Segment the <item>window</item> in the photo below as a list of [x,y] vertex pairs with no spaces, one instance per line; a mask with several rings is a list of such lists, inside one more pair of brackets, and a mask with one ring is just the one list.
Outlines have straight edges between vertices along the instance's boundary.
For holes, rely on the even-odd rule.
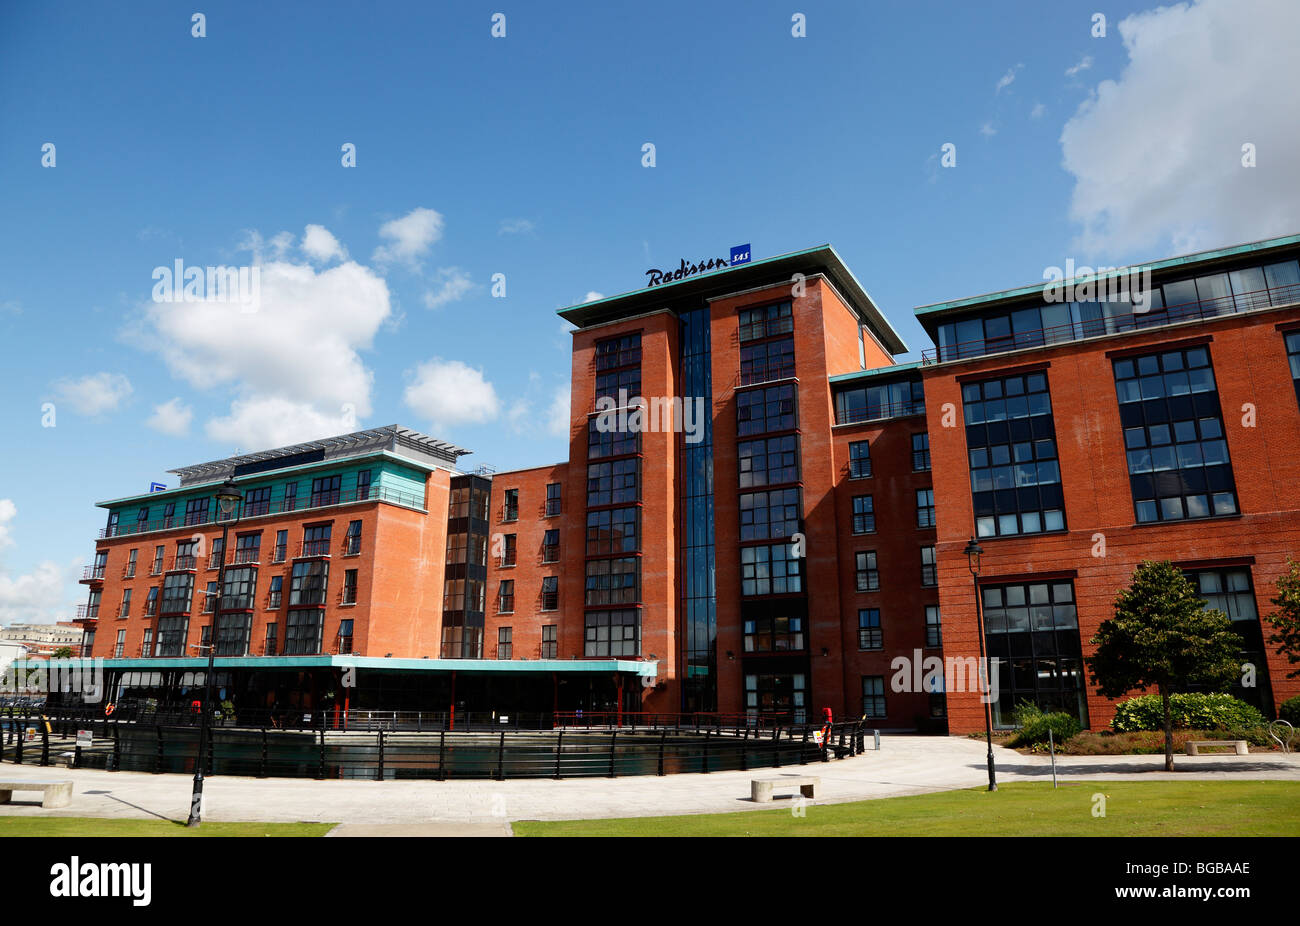
[[[991,680],[996,680],[993,720],[996,727],[1011,727],[1014,707],[1026,699],[1045,712],[1063,711],[1074,715],[1084,727],[1088,725],[1083,663],[1072,582],[1064,581],[981,587],[980,591],[988,645]],[[968,690],[979,690],[973,665],[969,671]]]
[[1051,403],[1045,373],[1032,373],[962,385],[971,486],[977,536],[984,537],[1064,530],[1066,526]]
[[354,605],[357,603],[358,587],[358,570],[354,569],[345,570],[344,582],[342,592],[342,599],[341,603],[345,605]]
[[312,482],[309,507],[318,507],[338,504],[340,500],[341,480],[341,474],[316,478]]
[[874,532],[875,528],[873,497],[869,495],[853,497],[852,533],[859,534]]
[[516,565],[517,561],[517,535],[513,534],[504,534],[503,541],[500,565],[503,567],[512,567]]
[[236,549],[232,563],[237,564],[260,563],[260,552],[261,532],[253,534],[238,535]]
[[638,561],[635,556],[615,559],[590,560],[586,564],[585,605],[592,606],[635,603],[638,599]]
[[129,552],[128,562],[124,574],[124,578],[131,578],[135,577],[138,554],[138,549],[131,549]]
[[102,592],[101,590],[93,590],[89,593],[86,617],[93,618],[97,618],[99,609]]
[[248,646],[251,627],[251,615],[243,613],[221,615],[216,635],[215,654],[219,656],[244,656],[248,654]]
[[926,646],[934,648],[942,646],[942,639],[940,613],[938,605],[926,605],[925,610],[926,632]]
[[931,462],[928,431],[912,435],[912,448],[913,472],[931,471]]
[[296,499],[298,486],[296,482],[285,484],[282,509],[286,512],[296,511],[297,503]]
[[141,657],[149,657],[153,655],[153,627],[145,627],[143,634],[143,640],[140,653]]
[[462,564],[466,562],[468,547],[468,535],[464,533],[453,533],[448,536],[446,559],[446,564]]
[[554,563],[559,561],[559,535],[560,533],[558,529],[551,529],[544,532],[542,551],[542,563]]
[[142,531],[147,529],[148,516],[150,511],[149,507],[141,507],[137,513],[137,532]]
[[277,530],[275,546],[273,553],[273,563],[281,563],[285,561],[287,553],[287,530]]
[[868,718],[877,719],[884,719],[887,715],[884,682],[884,676],[862,676],[862,693],[863,715]]
[[272,577],[270,581],[270,588],[268,593],[267,610],[277,610],[281,607],[282,599],[283,576],[276,575]]
[[269,513],[271,504],[271,487],[260,487],[246,491],[244,496],[243,511],[245,517],[252,517]]
[[548,483],[546,489],[546,502],[545,515],[548,517],[556,516],[560,514],[562,510],[561,483]]
[[794,344],[792,336],[749,345],[742,345],[740,351],[740,382],[742,386],[781,379],[795,377]]
[[191,499],[186,502],[186,508],[184,522],[186,526],[202,524],[208,520],[207,515],[210,498],[206,497]]
[[474,579],[447,579],[444,584],[444,610],[462,610],[478,612],[483,612],[485,605],[485,582]]
[[768,439],[738,443],[739,488],[751,488],[799,481],[798,458],[798,439],[796,435],[787,435]]
[[514,610],[514,580],[501,580],[499,585],[498,598],[498,613],[512,613]]
[[1223,611],[1232,622],[1232,629],[1242,637],[1240,663],[1255,665],[1257,672],[1257,684],[1248,688],[1241,685],[1240,674],[1234,680],[1229,693],[1254,705],[1267,713],[1273,702],[1267,668],[1267,652],[1257,608],[1249,567],[1228,568],[1195,570],[1187,572],[1187,578],[1194,583],[1207,608]]
[[850,478],[857,479],[871,477],[872,469],[870,454],[870,445],[868,440],[849,442],[849,472]]
[[835,392],[835,405],[836,425],[923,414],[925,410],[923,385],[921,381],[902,380],[893,382],[846,389]]
[[920,551],[921,555],[921,586],[926,587],[937,587],[937,568],[935,550],[935,546],[923,546]]
[[548,624],[541,627],[541,639],[540,658],[545,659],[552,659],[557,658],[558,652],[558,646],[557,633],[558,625],[554,624]]
[[186,613],[190,611],[193,594],[194,575],[187,572],[170,573],[164,578],[162,600],[162,614],[175,614]]
[[372,471],[368,470],[358,471],[356,478],[356,500],[369,500],[371,492]]
[[641,360],[641,336],[639,332],[597,342],[596,347],[596,370],[601,371],[639,364]]
[[855,553],[856,591],[875,591],[879,589],[879,576],[877,566],[877,555],[875,551],[863,551]]
[[558,577],[552,576],[542,578],[542,611],[553,611],[558,610]]
[[150,575],[160,575],[163,570],[163,565],[165,553],[165,548],[162,544],[155,547],[154,559],[151,566]]
[[788,301],[773,305],[755,308],[742,309],[739,313],[739,338],[741,342],[767,338],[792,332],[792,304]]
[[172,527],[174,522],[175,502],[168,502],[164,504],[163,528],[168,528]]
[[512,633],[512,627],[498,627],[497,659],[502,660],[507,660],[512,659],[513,654]]
[[597,415],[588,420],[588,459],[594,459],[638,453],[640,448],[640,431],[629,430],[623,431],[608,429],[610,422],[605,416]]
[[859,650],[878,650],[883,649],[883,631],[881,627],[879,608],[858,609],[859,640]]
[[743,639],[744,653],[760,653],[798,651],[805,649],[805,640],[803,630],[803,617],[799,616],[771,615],[745,620],[743,624],[744,635]]
[[273,656],[277,655],[277,646],[278,626],[276,622],[271,622],[266,625],[264,643],[263,654],[267,656]]
[[217,581],[211,581],[207,583],[203,601],[202,610],[203,613],[214,613],[216,609],[217,597]]
[[639,496],[637,480],[639,461],[635,458],[599,463],[590,463],[587,468],[587,506],[591,507],[636,502]]
[[586,552],[589,556],[636,552],[638,545],[638,509],[634,507],[627,508],[603,509],[588,512],[586,523]]
[[639,366],[634,368],[598,373],[595,382],[595,400],[607,399],[612,401],[612,405],[608,402],[598,407],[605,408],[626,407],[632,399],[639,396],[641,389],[641,372]]
[[1214,376],[1207,350],[1204,346],[1114,360],[1114,371],[1136,519],[1140,523],[1201,518],[1236,514],[1238,510],[1233,475]]
[[221,565],[224,551],[224,544],[222,538],[217,537],[212,540],[212,546],[208,561],[208,568],[212,570],[218,569]]
[[114,658],[121,658],[123,654],[125,642],[125,629],[120,629],[117,634],[117,637],[114,649]]
[[737,393],[737,435],[742,438],[767,432],[791,430],[796,428],[795,389],[793,384],[784,384]]
[[304,527],[302,550],[301,555],[305,557],[322,556],[329,556],[330,550],[331,524]]
[[251,566],[227,567],[224,573],[224,585],[222,590],[221,609],[226,610],[252,610],[255,606],[257,569]]
[[119,618],[125,618],[129,617],[130,611],[130,606],[132,594],[132,589],[128,588],[123,590],[121,609],[119,614]]
[[154,586],[149,588],[145,608],[145,616],[150,617],[155,616],[157,612],[159,594],[160,590],[160,586]]
[[806,722],[806,676],[802,674],[751,674],[745,676],[746,711],[750,716],[773,715],[786,718],[795,723]]
[[933,528],[935,524],[934,494],[932,488],[916,490],[917,524],[918,528]]
[[1300,330],[1286,333],[1284,341],[1287,353],[1290,370],[1297,396],[1297,400],[1300,401]]
[[359,555],[361,551],[362,520],[354,520],[349,523],[345,537],[344,548],[344,555],[351,556]]
[[640,654],[639,636],[640,622],[638,611],[634,609],[590,611],[584,614],[584,656],[589,657],[600,657],[613,658],[634,657]]
[[349,654],[353,652],[353,645],[354,623],[353,619],[341,619],[337,637],[337,649],[339,654]]
[[802,591],[802,577],[801,560],[793,555],[790,544],[782,544],[741,547],[741,564],[742,594],[746,596],[798,593]]
[[800,530],[800,491],[797,487],[760,492],[741,494],[739,498],[740,540],[745,541],[788,537]]
[[291,575],[289,607],[310,606],[323,606],[326,602],[329,562],[320,560],[295,562]]
[[315,609],[289,610],[287,619],[284,651],[284,655],[311,655],[320,653],[323,630],[323,611]]
[[503,521],[514,521],[518,519],[519,496],[519,491],[516,487],[515,489],[505,489],[504,494]]
[[156,655],[160,657],[175,657],[189,654],[185,653],[188,630],[188,618],[179,616],[177,617],[160,617],[158,621],[157,644]]
[[477,486],[462,485],[452,489],[449,513],[449,519],[471,518],[475,520],[486,521],[488,516],[489,497],[487,491]]

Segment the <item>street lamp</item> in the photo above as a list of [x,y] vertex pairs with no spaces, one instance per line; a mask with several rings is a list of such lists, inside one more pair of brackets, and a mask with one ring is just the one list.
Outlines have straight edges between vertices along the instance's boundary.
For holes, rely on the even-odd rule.
[[972,536],[964,550],[968,560],[968,566],[973,578],[978,627],[980,663],[980,673],[985,679],[984,691],[981,695],[984,705],[987,749],[987,762],[989,782],[988,791],[997,791],[991,737],[991,698],[992,694],[989,669],[985,656],[985,632],[982,614],[982,605],[978,579],[980,570],[980,557],[984,551]]
[[203,789],[203,769],[207,746],[213,698],[213,686],[215,649],[218,637],[221,600],[224,593],[224,577],[229,525],[237,520],[242,494],[231,476],[216,491],[217,517],[223,522],[222,533],[222,542],[218,567],[217,596],[213,604],[211,631],[208,644],[208,663],[205,698],[202,705],[198,754],[196,761],[191,804],[187,825],[192,827],[200,825],[200,811]]

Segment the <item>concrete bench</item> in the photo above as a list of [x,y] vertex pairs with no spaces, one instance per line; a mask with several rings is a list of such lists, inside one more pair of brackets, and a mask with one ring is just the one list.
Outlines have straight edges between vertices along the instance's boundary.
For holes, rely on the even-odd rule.
[[1199,750],[1209,747],[1232,747],[1237,755],[1248,755],[1247,741],[1243,740],[1211,740],[1209,741],[1188,741],[1185,746],[1186,754],[1190,756],[1197,756],[1201,754]]
[[811,799],[815,797],[815,790],[820,784],[820,778],[812,776],[783,776],[775,778],[751,780],[751,799],[755,802],[772,802],[774,790],[778,785],[783,792],[792,789],[797,786],[803,797]]
[[73,782],[69,780],[33,780],[16,779],[12,780],[0,780],[0,804],[10,803],[14,791],[43,791],[42,807],[47,808],[62,807],[71,804]]

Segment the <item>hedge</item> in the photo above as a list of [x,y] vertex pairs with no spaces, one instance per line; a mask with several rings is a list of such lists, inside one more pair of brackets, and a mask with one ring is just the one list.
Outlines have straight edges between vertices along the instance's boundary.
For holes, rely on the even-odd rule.
[[[1174,693],[1169,699],[1173,728],[1242,730],[1258,727],[1264,724],[1264,718],[1256,707],[1225,693]],[[1128,699],[1118,705],[1112,727],[1116,732],[1131,732],[1147,730],[1163,730],[1164,724],[1162,701],[1158,693]]]

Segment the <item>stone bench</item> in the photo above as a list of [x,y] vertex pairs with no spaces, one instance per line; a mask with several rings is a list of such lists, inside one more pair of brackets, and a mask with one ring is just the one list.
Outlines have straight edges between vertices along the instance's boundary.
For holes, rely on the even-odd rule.
[[14,791],[43,791],[42,807],[47,808],[62,807],[71,804],[73,782],[69,780],[33,780],[16,779],[12,780],[0,780],[0,804],[10,803]]
[[1209,747],[1232,747],[1237,755],[1248,755],[1247,740],[1226,740],[1190,741],[1186,743],[1185,749],[1188,756],[1197,756],[1201,754],[1199,750]]
[[751,781],[751,799],[755,802],[772,802],[774,789],[779,786],[782,792],[798,787],[803,797],[811,799],[815,797],[815,790],[820,784],[820,778],[813,776],[781,776],[775,778],[755,779]]

